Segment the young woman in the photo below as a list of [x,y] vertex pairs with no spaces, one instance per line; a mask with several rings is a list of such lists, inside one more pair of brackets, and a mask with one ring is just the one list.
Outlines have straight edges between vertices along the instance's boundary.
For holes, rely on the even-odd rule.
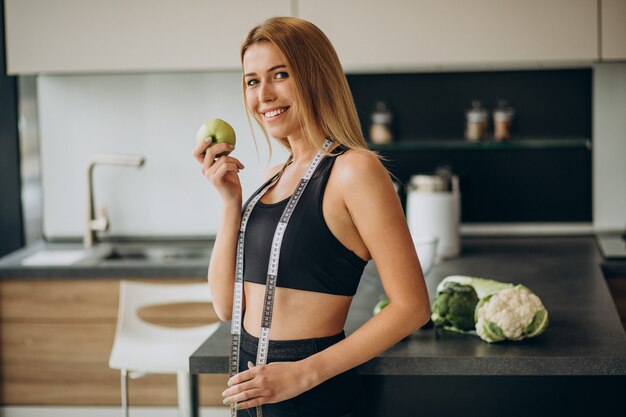
[[[429,301],[422,273],[398,198],[389,175],[377,156],[368,150],[360,128],[353,100],[339,60],[329,40],[315,25],[300,19],[287,17],[270,19],[250,31],[242,45],[243,87],[248,115],[252,115],[266,134],[288,149],[291,155],[286,163],[270,170],[265,181],[271,186],[255,205],[247,222],[244,247],[244,310],[239,373],[230,379],[223,394],[225,404],[237,403],[240,415],[254,415],[256,405],[263,405],[264,416],[315,416],[334,417],[350,415],[360,387],[360,380],[355,367],[378,355],[426,323],[429,317]],[[233,303],[237,241],[242,215],[242,193],[238,173],[244,166],[233,156],[216,156],[230,148],[225,143],[209,147],[203,142],[193,152],[205,175],[223,199],[223,212],[208,271],[214,307],[221,320],[230,320]],[[255,366],[271,243],[280,216],[312,160],[325,143],[330,145],[292,213],[282,241],[271,325],[268,365]],[[364,267],[369,260],[374,260],[390,304],[347,338],[343,332],[346,317]]]

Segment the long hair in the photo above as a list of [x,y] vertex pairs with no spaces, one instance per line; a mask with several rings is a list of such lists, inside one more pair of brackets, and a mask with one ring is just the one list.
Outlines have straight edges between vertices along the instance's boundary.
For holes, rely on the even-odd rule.
[[[352,94],[338,57],[329,39],[318,27],[308,21],[292,17],[274,17],[253,28],[247,35],[241,46],[241,61],[243,66],[244,56],[249,47],[260,42],[269,42],[276,46],[284,56],[297,103],[298,117],[306,140],[316,149],[320,149],[326,137],[330,137],[335,143],[350,149],[360,149],[369,152],[361,130]],[[276,138],[281,145],[290,150],[288,138]],[[260,120],[255,118],[269,143],[268,135]],[[245,79],[242,83],[245,103]],[[246,113],[250,122],[250,113],[246,104]]]

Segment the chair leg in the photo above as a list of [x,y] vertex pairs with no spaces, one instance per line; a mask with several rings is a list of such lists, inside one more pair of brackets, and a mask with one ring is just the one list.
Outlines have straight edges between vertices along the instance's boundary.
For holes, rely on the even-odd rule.
[[128,373],[126,369],[121,369],[121,399],[122,413],[123,417],[129,417],[128,396]]
[[199,417],[199,411],[197,385],[197,375],[186,372],[177,372],[177,379],[178,401],[179,417]]

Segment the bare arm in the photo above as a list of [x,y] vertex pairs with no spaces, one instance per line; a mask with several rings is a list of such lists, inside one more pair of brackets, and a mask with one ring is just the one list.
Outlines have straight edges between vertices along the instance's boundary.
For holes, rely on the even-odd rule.
[[231,315],[234,286],[234,281],[237,237],[240,219],[242,200],[242,192],[238,172],[244,168],[243,164],[235,158],[228,156],[216,157],[220,153],[233,150],[225,143],[219,143],[212,146],[207,142],[202,142],[193,150],[193,156],[202,166],[202,173],[211,183],[219,193],[223,203],[220,225],[212,253],[208,271],[208,278],[213,300],[213,306],[220,320],[229,320]]
[[351,151],[345,158],[351,158],[338,173],[346,205],[355,225],[374,260],[390,304],[347,338],[329,348],[302,361],[308,370],[305,374],[311,376],[310,385],[314,386],[336,375],[361,364],[383,352],[425,324],[428,320],[430,313],[428,294],[419,262],[401,205],[388,174],[380,162],[372,156]]
[[231,320],[234,290],[236,259],[237,241],[241,217],[241,204],[232,203],[223,206],[220,224],[212,252],[208,270],[208,279],[213,300],[213,306],[218,316],[222,320]]

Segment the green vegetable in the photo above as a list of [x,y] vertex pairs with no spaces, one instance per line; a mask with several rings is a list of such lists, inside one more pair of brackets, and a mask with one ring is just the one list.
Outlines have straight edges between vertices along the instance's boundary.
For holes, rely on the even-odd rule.
[[384,298],[383,298],[378,302],[374,308],[373,313],[373,315],[376,315],[380,313],[390,302],[386,297]]
[[525,338],[538,336],[546,329],[548,322],[548,313],[538,296],[523,285],[515,285],[488,279],[462,276],[451,276],[446,278],[438,285],[436,298],[432,307],[432,321],[438,326],[448,330],[477,335],[487,342],[496,342],[506,340],[521,340]]
[[431,318],[436,326],[448,326],[458,330],[467,331],[475,329],[474,311],[479,299],[476,292],[471,286],[463,285],[453,282],[447,282],[438,294],[432,308],[432,313]]

